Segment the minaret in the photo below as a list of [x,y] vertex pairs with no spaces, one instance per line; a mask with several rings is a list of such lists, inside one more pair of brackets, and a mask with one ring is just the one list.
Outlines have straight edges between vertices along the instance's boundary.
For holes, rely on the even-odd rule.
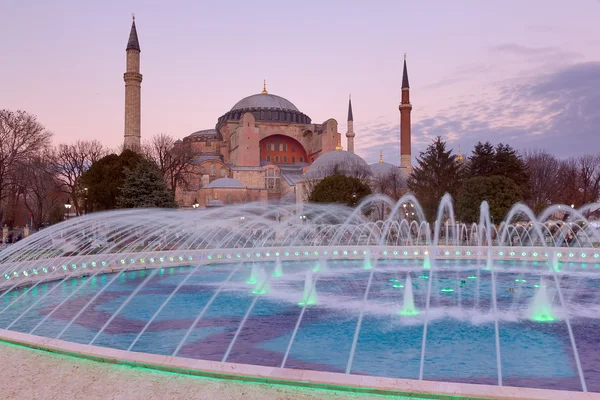
[[400,115],[400,167],[407,175],[411,173],[412,169],[411,162],[411,113],[412,107],[409,96],[409,84],[406,61],[406,52],[404,56],[403,74],[401,92],[402,90],[401,104],[399,105]]
[[125,110],[124,133],[124,149],[129,149],[135,151],[140,151],[141,145],[141,88],[142,76],[140,73],[140,49],[135,22],[134,16],[129,38],[126,49],[126,72],[124,73],[125,89]]
[[461,150],[461,148],[459,144],[458,146],[458,150],[457,157],[457,161],[462,162],[464,158],[462,155]]
[[352,110],[351,97],[349,97],[348,117],[347,122],[347,131],[346,135],[347,139],[347,146],[348,152],[354,153],[354,140],[355,134],[353,130],[353,115]]

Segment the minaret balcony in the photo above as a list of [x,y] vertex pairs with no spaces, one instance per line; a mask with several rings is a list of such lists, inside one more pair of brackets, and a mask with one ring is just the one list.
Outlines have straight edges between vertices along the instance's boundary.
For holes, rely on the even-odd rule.
[[128,72],[124,73],[124,79],[126,82],[129,81],[136,81],[140,83],[142,82],[142,74],[135,72]]

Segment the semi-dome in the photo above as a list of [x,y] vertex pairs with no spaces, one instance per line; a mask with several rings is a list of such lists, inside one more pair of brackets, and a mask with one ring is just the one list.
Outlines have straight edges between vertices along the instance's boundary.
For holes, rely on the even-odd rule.
[[342,150],[334,150],[319,156],[311,165],[307,170],[305,175],[309,177],[320,178],[327,176],[334,172],[337,172],[349,175],[354,175],[358,174],[362,175],[370,173],[370,167],[362,158],[354,153]]
[[374,176],[382,176],[387,175],[392,171],[397,168],[397,167],[390,163],[384,162],[379,162],[372,164],[369,166],[372,174]]
[[243,189],[247,187],[244,185],[238,180],[231,178],[220,178],[215,180],[208,184],[205,188],[213,188],[211,189],[221,188],[234,189],[238,188]]
[[289,111],[299,111],[297,107],[290,101],[282,97],[272,94],[260,93],[246,97],[236,103],[231,109],[231,111],[246,109],[279,109]]

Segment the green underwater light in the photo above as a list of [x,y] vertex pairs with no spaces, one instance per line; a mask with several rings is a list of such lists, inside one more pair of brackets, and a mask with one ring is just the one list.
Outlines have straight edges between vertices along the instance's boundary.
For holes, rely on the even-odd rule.
[[393,287],[396,288],[402,288],[405,286],[401,284],[394,284]]
[[442,287],[441,292],[448,293],[454,292],[454,289],[450,288],[443,288]]
[[468,276],[467,279],[477,279],[477,277],[475,276]]
[[419,314],[419,313],[416,309],[412,308],[406,308],[399,311],[399,313],[400,315],[405,316],[414,316]]

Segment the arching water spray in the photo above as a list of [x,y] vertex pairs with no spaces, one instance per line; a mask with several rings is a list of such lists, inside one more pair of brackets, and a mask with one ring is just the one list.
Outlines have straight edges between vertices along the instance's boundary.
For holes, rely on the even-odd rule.
[[264,294],[268,293],[270,289],[269,278],[269,277],[264,268],[264,267],[261,266],[259,270],[258,275],[256,286],[252,292],[254,294]]
[[252,265],[251,274],[249,278],[246,282],[248,284],[253,285],[257,283],[259,271],[258,267],[255,262]]

